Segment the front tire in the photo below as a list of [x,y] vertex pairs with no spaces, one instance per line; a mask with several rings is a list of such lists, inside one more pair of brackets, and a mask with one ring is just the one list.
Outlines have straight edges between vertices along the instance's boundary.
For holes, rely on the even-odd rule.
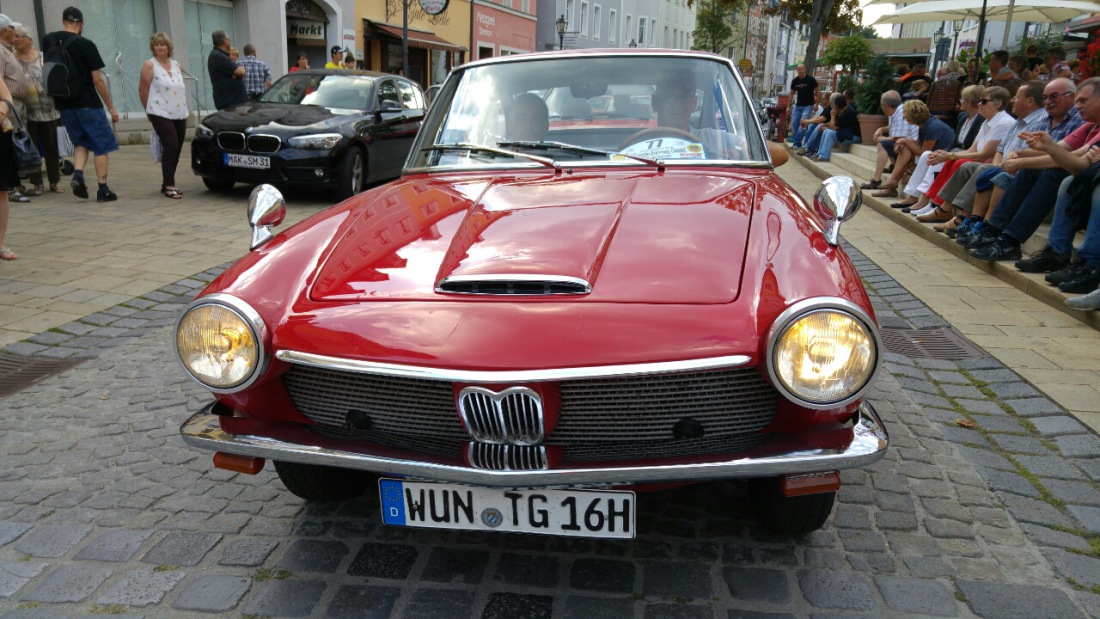
[[340,169],[337,184],[336,195],[339,200],[344,200],[362,192],[366,175],[366,162],[362,152],[356,146],[351,146],[341,161]]
[[779,478],[750,479],[749,495],[757,517],[763,527],[775,533],[796,536],[801,536],[820,529],[830,517],[837,493],[832,492],[791,497],[785,496],[782,492]]
[[234,186],[236,182],[229,180],[213,179],[202,176],[202,180],[207,189],[218,192],[229,192]]
[[363,494],[378,477],[366,472],[332,467],[278,461],[274,461],[274,466],[281,481],[290,492],[302,499],[313,502],[335,502],[353,499]]

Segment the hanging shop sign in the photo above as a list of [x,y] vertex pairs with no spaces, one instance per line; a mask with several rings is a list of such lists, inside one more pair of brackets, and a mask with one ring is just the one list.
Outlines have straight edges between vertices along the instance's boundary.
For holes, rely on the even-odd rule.
[[449,0],[419,0],[419,4],[424,11],[426,13],[430,15],[437,15],[443,12],[448,7]]

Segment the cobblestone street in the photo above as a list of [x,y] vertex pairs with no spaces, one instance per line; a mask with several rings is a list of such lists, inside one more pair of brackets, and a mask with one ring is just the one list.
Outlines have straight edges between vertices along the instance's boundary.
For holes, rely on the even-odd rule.
[[[184,446],[178,425],[210,399],[206,391],[188,380],[171,355],[171,325],[186,302],[220,270],[212,268],[3,348],[4,352],[37,358],[83,359],[78,365],[0,400],[0,619],[74,617],[104,614],[129,617],[423,617],[564,618],[913,617],[1070,618],[1100,615],[1100,437],[994,357],[947,361],[890,354],[870,398],[886,424],[892,443],[885,459],[867,469],[845,471],[836,509],[826,528],[802,539],[770,536],[753,525],[740,484],[714,483],[639,496],[637,540],[607,541],[404,529],[382,526],[376,496],[333,505],[307,505],[283,489],[270,464],[256,477],[215,470],[207,453]],[[947,326],[944,320],[856,249],[848,246],[885,328]],[[789,181],[805,196],[817,183],[793,163]],[[21,284],[0,268],[0,293],[14,293]],[[242,207],[224,218],[239,226]],[[196,187],[187,200],[203,200]]]

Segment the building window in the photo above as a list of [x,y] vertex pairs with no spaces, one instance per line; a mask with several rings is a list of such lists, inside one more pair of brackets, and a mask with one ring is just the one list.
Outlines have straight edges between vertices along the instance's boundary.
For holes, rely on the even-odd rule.
[[669,30],[668,26],[665,26],[663,30],[662,42],[662,46],[667,47],[675,47],[672,45],[670,45]]
[[658,40],[658,31],[657,24],[655,19],[650,19],[650,26],[649,30],[652,41],[652,47],[657,47],[661,44]]
[[568,23],[567,26],[567,31],[576,29],[576,21],[574,13],[574,7],[573,0],[566,0],[565,11],[564,15]]
[[617,38],[616,34],[618,30],[617,13],[615,9],[609,9],[609,29],[608,38],[609,42],[615,42]]
[[588,2],[581,2],[580,7],[580,17],[579,15],[580,25],[579,32],[580,36],[587,37],[589,28],[588,19]]
[[646,16],[640,16],[638,22],[638,35],[636,41],[639,47],[645,47],[646,20]]
[[626,42],[633,38],[632,31],[632,16],[628,14],[625,18],[625,25],[623,41]]
[[600,5],[594,5],[593,10],[592,25],[593,37],[592,35],[593,40],[599,40],[601,35],[601,9]]

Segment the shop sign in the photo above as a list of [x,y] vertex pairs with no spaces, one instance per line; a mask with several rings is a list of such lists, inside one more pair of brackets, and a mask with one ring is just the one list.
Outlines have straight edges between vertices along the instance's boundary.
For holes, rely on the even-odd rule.
[[307,39],[324,40],[324,26],[323,22],[305,20],[287,19],[288,36],[303,39]]
[[443,12],[448,7],[449,0],[419,0],[419,3],[424,12],[430,15],[437,15]]

